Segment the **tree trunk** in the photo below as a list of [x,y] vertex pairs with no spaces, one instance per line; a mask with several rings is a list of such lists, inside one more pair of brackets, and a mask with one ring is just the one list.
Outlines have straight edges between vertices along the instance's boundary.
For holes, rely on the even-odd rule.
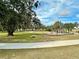
[[8,36],[14,36],[13,33],[14,32],[8,31]]

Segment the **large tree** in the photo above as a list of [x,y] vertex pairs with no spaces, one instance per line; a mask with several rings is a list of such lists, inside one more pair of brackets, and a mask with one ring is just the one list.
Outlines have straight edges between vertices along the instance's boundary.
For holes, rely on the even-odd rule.
[[[26,24],[27,22],[28,27],[30,27],[30,23],[34,14],[36,16],[35,12],[32,10],[32,8],[34,5],[34,0],[0,0],[0,21],[3,28],[4,29],[7,31],[9,36],[13,36],[13,33],[19,25],[21,28],[21,26],[24,22]],[[37,7],[38,3],[37,5],[37,1],[35,4],[35,7]]]
[[61,21],[56,21],[53,26],[53,30],[57,32],[63,28],[63,23],[59,22]]
[[35,29],[39,29],[43,26],[42,25],[39,19],[35,17],[33,18],[32,27]]
[[65,23],[64,26],[65,30],[66,28],[68,32],[71,31],[72,31],[72,29],[77,25],[74,23]]

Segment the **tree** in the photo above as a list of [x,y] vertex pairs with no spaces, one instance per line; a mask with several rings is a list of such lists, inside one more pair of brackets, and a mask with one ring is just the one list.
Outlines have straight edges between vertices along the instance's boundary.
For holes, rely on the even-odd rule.
[[74,24],[75,28],[78,28],[78,24],[79,25],[76,21]]
[[40,5],[39,1],[35,1],[37,2],[34,4],[36,8]]
[[[13,36],[13,31],[14,33],[17,27],[22,25],[23,23],[23,22],[27,21],[27,24],[29,28],[30,26],[29,25],[32,19],[32,17],[35,13],[32,9],[34,1],[35,0],[0,0],[0,21],[3,28],[4,29],[8,32],[8,36]],[[36,5],[36,7],[37,7],[37,6]],[[26,17],[27,17],[27,18],[26,19]]]
[[32,27],[35,29],[40,29],[42,25],[39,19],[35,17],[34,16],[32,23]]
[[67,32],[72,31],[72,29],[77,25],[73,23],[65,23],[64,26],[64,28],[68,30],[69,31]]
[[0,24],[0,31],[3,31],[3,29],[1,25],[1,22]]
[[58,21],[54,23],[53,28],[54,31],[59,32],[59,29],[60,31],[63,27],[63,23],[62,23],[59,21]]
[[45,27],[46,31],[52,31],[53,29],[52,30],[52,25],[48,26],[45,26],[46,28]]

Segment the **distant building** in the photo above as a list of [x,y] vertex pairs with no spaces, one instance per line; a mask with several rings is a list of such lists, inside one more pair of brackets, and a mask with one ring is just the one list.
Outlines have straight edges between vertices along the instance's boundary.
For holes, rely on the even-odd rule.
[[78,24],[73,28],[75,29],[79,29],[79,24]]
[[72,32],[77,33],[79,33],[79,24],[75,27],[74,28],[72,31]]

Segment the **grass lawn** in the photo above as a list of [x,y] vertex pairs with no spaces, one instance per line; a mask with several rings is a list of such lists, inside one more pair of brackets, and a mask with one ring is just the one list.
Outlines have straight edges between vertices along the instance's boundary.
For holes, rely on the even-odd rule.
[[13,37],[9,37],[8,38],[7,33],[3,32],[5,33],[1,32],[0,33],[0,42],[35,42],[48,41],[61,40],[70,40],[79,39],[79,34],[68,35],[56,36],[51,35],[47,35],[48,32],[43,31],[41,32],[35,32],[29,31],[27,32],[18,32],[14,33],[14,36]]
[[17,50],[0,50],[0,59],[79,59],[79,45],[75,46],[71,46],[61,47],[52,48],[40,49],[25,49],[21,50],[23,49]]

